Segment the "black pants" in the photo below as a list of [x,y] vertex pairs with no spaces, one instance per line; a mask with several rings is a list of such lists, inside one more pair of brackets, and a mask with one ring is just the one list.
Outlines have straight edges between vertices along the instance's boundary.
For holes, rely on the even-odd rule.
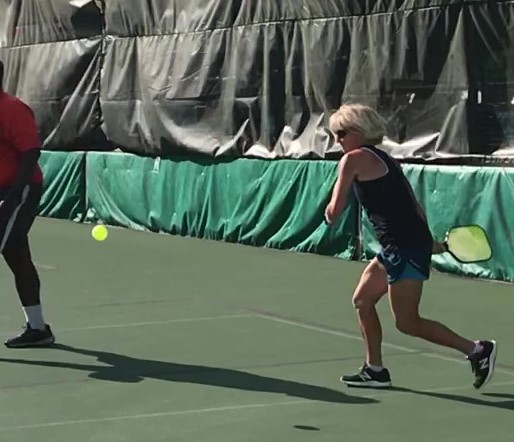
[[[39,210],[39,206],[43,191],[42,185],[31,184],[25,187],[22,193],[20,204],[11,211],[0,216],[0,254],[7,248],[11,248],[28,247],[28,234],[37,215]],[[0,200],[3,200],[9,192],[10,188],[1,187],[0,190]]]

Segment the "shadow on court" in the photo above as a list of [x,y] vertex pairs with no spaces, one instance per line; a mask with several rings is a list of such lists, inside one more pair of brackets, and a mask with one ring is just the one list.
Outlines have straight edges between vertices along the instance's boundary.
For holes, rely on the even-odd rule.
[[502,401],[494,401],[468,396],[450,393],[438,392],[421,391],[405,388],[396,387],[391,390],[402,392],[428,397],[449,400],[466,404],[496,408],[506,410],[514,411],[514,394],[484,393],[483,396],[491,398],[502,399],[507,399]]
[[106,365],[95,365],[61,362],[28,360],[9,358],[0,358],[0,362],[78,370],[89,372],[88,377],[95,379],[126,383],[134,383],[141,382],[148,378],[166,381],[197,384],[251,391],[277,393],[309,400],[335,403],[358,404],[367,404],[378,403],[377,400],[347,395],[339,391],[297,382],[262,376],[232,369],[140,359],[108,352],[83,349],[57,344],[51,348],[93,357],[99,362]]

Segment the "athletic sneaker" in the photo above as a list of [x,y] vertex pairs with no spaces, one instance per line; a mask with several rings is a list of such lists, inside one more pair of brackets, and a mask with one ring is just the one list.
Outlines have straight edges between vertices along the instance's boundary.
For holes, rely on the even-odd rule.
[[45,330],[32,329],[28,323],[27,323],[22,333],[14,337],[7,339],[4,343],[6,347],[11,348],[18,348],[35,347],[52,345],[55,341],[55,337],[49,325],[46,325]]
[[475,379],[473,386],[478,389],[487,384],[491,380],[494,371],[497,352],[497,345],[495,341],[480,341],[479,343],[484,348],[481,352],[469,355],[467,358],[471,363],[472,371],[475,375]]
[[359,372],[355,374],[341,377],[340,380],[347,385],[353,387],[376,388],[388,388],[392,385],[389,371],[385,368],[378,372],[373,370],[365,363],[361,368]]

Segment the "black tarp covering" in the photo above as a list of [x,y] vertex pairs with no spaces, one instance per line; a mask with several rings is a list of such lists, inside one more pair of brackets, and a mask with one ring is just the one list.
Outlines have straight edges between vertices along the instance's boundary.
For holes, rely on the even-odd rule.
[[65,0],[24,1],[14,0],[0,0],[0,56],[6,67],[5,89],[26,101],[35,110],[41,134],[47,149],[59,150],[90,147],[93,143],[101,146],[105,144],[105,137],[101,128],[101,110],[99,105],[102,44],[102,13],[94,4],[89,2],[82,8],[73,7]]
[[339,151],[326,127],[329,114],[343,102],[362,102],[377,107],[389,122],[389,134],[384,146],[401,158],[434,158],[451,156],[460,163],[471,155],[487,160],[501,156],[514,159],[514,1],[416,0],[82,0],[0,0],[0,55],[7,67],[6,88],[27,101],[35,109],[47,150],[115,148],[147,155],[192,154],[238,156],[317,158],[338,157]]

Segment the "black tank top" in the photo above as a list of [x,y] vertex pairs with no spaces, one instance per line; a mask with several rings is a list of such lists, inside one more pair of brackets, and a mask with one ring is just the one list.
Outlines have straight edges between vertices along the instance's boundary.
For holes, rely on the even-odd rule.
[[412,189],[401,168],[400,164],[393,158],[386,153],[373,146],[366,145],[361,148],[370,151],[382,160],[387,167],[388,171],[383,177],[369,181],[354,181],[354,190],[358,200],[365,210],[372,225],[377,239],[382,247],[415,248],[430,248],[433,240],[425,218],[419,213]]

